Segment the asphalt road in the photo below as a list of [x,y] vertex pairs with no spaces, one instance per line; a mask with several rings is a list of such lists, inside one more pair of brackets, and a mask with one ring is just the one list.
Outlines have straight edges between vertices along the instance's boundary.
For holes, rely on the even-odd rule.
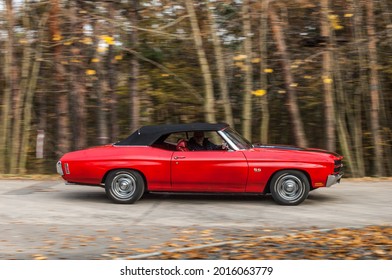
[[67,185],[60,181],[0,180],[0,259],[98,259],[123,258],[165,250],[204,245],[241,239],[250,236],[261,236],[311,230],[347,227],[361,227],[371,225],[392,225],[392,181],[366,182],[352,182],[343,180],[341,184],[327,189],[321,189],[311,192],[308,199],[300,205],[291,207],[276,205],[270,196],[199,195],[171,194],[149,194],[133,205],[122,205],[114,204],[107,199],[103,189],[89,186]]

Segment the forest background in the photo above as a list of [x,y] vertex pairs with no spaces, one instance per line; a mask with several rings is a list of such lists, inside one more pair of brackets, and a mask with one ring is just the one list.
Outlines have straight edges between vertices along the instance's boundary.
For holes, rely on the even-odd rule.
[[388,0],[290,0],[206,0],[139,0],[105,1],[55,0],[34,1],[21,0],[0,0],[0,174],[55,173],[55,163],[62,154],[71,150],[115,142],[125,137],[142,125],[170,123],[209,122],[226,122],[254,143],[294,144],[305,147],[316,147],[338,152],[344,156],[346,174],[353,177],[392,176],[392,2]]

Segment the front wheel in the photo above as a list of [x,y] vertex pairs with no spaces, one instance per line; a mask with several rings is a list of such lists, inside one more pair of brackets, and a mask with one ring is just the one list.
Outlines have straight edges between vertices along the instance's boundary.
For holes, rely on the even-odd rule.
[[112,200],[117,203],[126,204],[131,204],[135,202],[140,199],[144,192],[145,186],[143,178],[139,172],[132,170],[120,169],[122,170],[115,170],[110,172],[105,181],[105,191],[108,197]]
[[303,202],[307,197],[310,190],[310,186],[309,181],[305,174],[299,171],[293,170],[283,170],[276,173],[272,178],[270,188],[272,197],[278,204],[287,205],[297,205]]

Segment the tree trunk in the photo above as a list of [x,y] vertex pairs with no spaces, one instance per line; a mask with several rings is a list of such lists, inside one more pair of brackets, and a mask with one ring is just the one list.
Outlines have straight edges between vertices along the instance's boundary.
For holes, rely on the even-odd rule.
[[223,52],[220,39],[217,33],[217,28],[216,23],[212,9],[212,4],[208,1],[206,2],[207,8],[207,12],[213,45],[214,47],[214,52],[216,61],[217,69],[219,80],[219,85],[221,93],[221,97],[224,110],[225,114],[225,120],[230,126],[234,125],[232,109],[230,101],[229,89],[228,89],[226,73],[226,68],[224,60]]
[[367,50],[363,48],[362,43],[364,40],[363,31],[362,33],[363,23],[363,18],[361,5],[360,0],[353,0],[354,9],[353,13],[355,16],[353,22],[354,43],[356,47],[357,51],[359,66],[359,86],[354,93],[353,104],[353,124],[354,128],[353,139],[355,155],[355,160],[357,164],[358,176],[361,177],[365,176],[365,169],[363,141],[362,116],[363,97],[366,96],[369,87],[367,77],[367,67],[366,56],[365,51]]
[[[116,91],[116,71],[114,63],[114,56],[113,45],[109,45],[108,50],[107,61],[108,73],[107,77],[108,81],[110,102],[110,138],[113,143],[118,140],[119,133],[118,116],[118,99]],[[113,5],[115,5],[112,2],[108,3],[109,15],[110,19],[115,17],[114,12],[115,11]],[[113,31],[115,26],[111,24],[113,30],[109,31],[109,35],[112,37],[114,36]]]
[[267,74],[265,71],[268,67],[268,52],[267,48],[268,28],[268,18],[269,0],[263,0],[261,5],[260,22],[260,36],[259,40],[260,48],[260,89],[265,91],[264,95],[260,97],[261,109],[261,116],[260,137],[260,141],[264,144],[269,143],[269,123],[270,117],[268,99],[268,85]]
[[[83,54],[84,46],[79,42],[75,42],[70,50],[73,57],[73,61],[70,68],[71,70],[71,86],[72,90],[71,94],[72,106],[74,110],[73,118],[74,134],[74,148],[78,150],[87,147],[86,114],[86,96],[87,92],[84,72],[85,68],[83,64],[84,58]],[[71,9],[71,26],[75,33],[74,36],[81,39],[83,36],[83,20],[78,13],[80,2],[75,0],[75,5]]]
[[26,87],[26,98],[24,104],[24,120],[22,137],[21,146],[21,154],[19,162],[19,171],[23,174],[27,172],[26,168],[27,164],[27,158],[29,147],[29,142],[31,134],[31,124],[32,116],[33,100],[37,85],[42,58],[42,43],[40,43],[44,41],[44,27],[46,24],[48,17],[46,13],[40,20],[39,28],[39,36],[38,45],[35,49],[35,54],[32,65],[31,69],[31,73]]
[[205,119],[207,122],[214,123],[216,122],[215,109],[215,102],[213,86],[212,77],[209,65],[207,59],[206,54],[204,49],[200,30],[196,13],[194,8],[194,4],[192,0],[185,0],[186,7],[190,20],[193,36],[194,41],[198,56],[200,66],[204,81],[205,94],[204,103],[204,109]]
[[[131,112],[130,128],[132,132],[138,129],[140,125],[140,98],[138,89],[139,69],[139,62],[137,57],[134,54],[131,59],[131,75],[129,79],[130,84],[131,100],[130,107],[132,114]],[[133,0],[130,15],[131,26],[138,27],[138,16],[139,0]],[[138,52],[138,32],[137,28],[133,28],[130,35],[130,39],[134,50]]]
[[323,53],[323,64],[322,77],[324,89],[325,127],[325,132],[326,146],[327,150],[332,151],[336,151],[336,134],[335,129],[336,123],[335,116],[334,93],[333,83],[332,60],[331,28],[330,22],[328,17],[330,8],[330,0],[321,0],[321,34],[327,41],[326,48]]
[[245,79],[244,90],[243,103],[242,120],[243,136],[251,141],[252,141],[252,103],[253,75],[252,62],[251,64],[252,54],[252,40],[250,12],[250,5],[249,0],[244,0],[242,7],[243,31],[243,36],[245,37],[244,42],[245,64],[244,73],[245,71]]
[[98,81],[96,82],[97,98],[97,110],[98,132],[98,144],[101,145],[107,144],[109,141],[108,129],[107,118],[107,110],[106,105],[107,107],[106,88],[107,90],[106,80],[104,76],[102,68],[99,61],[96,66],[98,77]]
[[297,97],[294,80],[293,76],[291,72],[291,61],[287,49],[282,28],[280,21],[281,21],[276,13],[275,8],[271,5],[269,10],[269,14],[271,21],[271,25],[273,33],[281,58],[285,80],[285,84],[288,96],[288,106],[289,112],[291,116],[296,144],[302,147],[307,147],[307,142],[302,122],[298,105]]
[[12,118],[10,117],[12,110],[11,111],[12,106],[13,84],[13,77],[12,73],[13,69],[13,34],[14,22],[13,13],[12,0],[6,0],[6,8],[7,30],[7,34],[8,38],[5,41],[4,75],[5,83],[2,111],[2,124],[0,136],[0,147],[1,151],[0,158],[0,172],[9,173],[9,158],[10,154],[7,147],[10,142],[10,130]]
[[14,34],[13,30],[14,26],[14,12],[11,0],[6,0],[6,15],[8,23],[8,34],[7,54],[9,61],[7,67],[8,72],[6,78],[8,85],[10,89],[12,109],[12,132],[10,146],[9,162],[10,166],[10,172],[15,174],[19,172],[17,169],[20,150],[20,134],[21,130],[22,108],[22,94],[20,86],[20,82],[19,71],[16,61],[15,54],[13,49],[14,45]]
[[384,176],[383,159],[383,143],[382,136],[380,130],[379,109],[380,111],[380,88],[378,75],[377,48],[377,40],[375,30],[374,7],[373,1],[366,1],[367,15],[367,24],[368,42],[368,46],[370,73],[370,86],[371,108],[371,127],[373,139],[374,157],[374,171],[376,176]]
[[[62,44],[56,44],[53,48],[54,74],[54,79],[56,82],[56,89],[58,94],[56,108],[57,106],[57,141],[56,154],[59,158],[61,156],[70,150],[70,146],[69,109],[68,93],[64,86],[65,82],[65,70],[62,62],[63,52],[63,48]],[[50,39],[60,38],[61,34],[60,25],[60,9],[59,0],[51,0],[50,3],[49,25]]]
[[[338,53],[334,53],[334,59],[335,63],[333,69],[334,79],[336,82],[336,103],[337,121],[338,137],[344,159],[347,163],[348,174],[349,172],[354,177],[358,177],[358,171],[352,147],[353,147],[348,129],[347,118],[348,113],[347,105],[349,102],[345,93],[343,85],[343,81],[341,73],[340,65],[338,62],[340,58]],[[334,47],[336,45],[336,41],[334,37],[332,39]]]
[[[107,80],[103,66],[105,63],[97,50],[96,49],[92,56],[94,58],[98,58],[98,61],[94,64],[96,72],[96,77],[93,77],[94,81],[94,91],[97,96],[96,108],[97,120],[97,134],[98,132],[97,143],[99,145],[103,145],[108,143],[109,141],[108,122],[107,118],[108,106],[108,85]],[[91,24],[95,40],[93,40],[95,45],[99,44],[100,31],[100,27],[98,21],[93,20]],[[112,63],[109,60],[108,63]]]

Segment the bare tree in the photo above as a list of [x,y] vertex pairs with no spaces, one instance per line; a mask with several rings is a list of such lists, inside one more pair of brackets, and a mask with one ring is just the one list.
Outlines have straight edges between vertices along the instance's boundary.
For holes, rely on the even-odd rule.
[[[131,121],[130,119],[131,127],[131,131],[138,129],[140,124],[140,98],[138,90],[139,63],[138,58],[134,55],[132,55],[131,64],[131,69],[130,73],[131,73],[129,80],[130,84],[131,100],[130,104],[131,108],[130,107],[131,113]],[[131,6],[130,18],[131,24],[134,28],[131,32],[130,39],[134,50],[137,51],[138,47],[138,29],[136,28],[138,25],[138,18],[139,0],[133,0]]]
[[365,176],[364,150],[363,143],[363,131],[362,127],[363,125],[362,116],[363,112],[362,108],[365,97],[369,87],[367,75],[367,69],[366,48],[363,48],[364,36],[362,29],[364,25],[361,0],[354,0],[352,13],[356,15],[353,20],[353,25],[354,43],[356,47],[356,51],[358,56],[359,87],[355,90],[352,105],[353,109],[352,114],[353,120],[351,121],[353,128],[353,141],[356,166],[359,178]]
[[59,0],[50,0],[49,31],[50,39],[55,43],[53,49],[54,79],[56,82],[56,90],[58,94],[57,105],[57,134],[58,138],[57,145],[57,150],[56,154],[60,156],[70,150],[70,130],[69,126],[70,122],[69,117],[69,108],[68,93],[65,86],[65,81],[66,73],[63,63],[62,65],[63,53],[63,45],[57,42],[61,37],[61,28],[60,17],[61,9],[59,4]]
[[329,20],[330,0],[321,0],[321,34],[327,41],[326,48],[323,53],[323,66],[322,77],[324,89],[325,113],[325,125],[326,129],[325,130],[326,148],[331,151],[336,151],[335,118],[334,93],[333,81],[332,60],[331,28],[330,22]]
[[[108,46],[107,60],[106,64],[108,68],[107,71],[107,75],[109,91],[110,101],[110,137],[111,141],[116,141],[118,137],[119,133],[118,116],[118,99],[116,91],[116,84],[117,80],[116,69],[114,62],[114,45],[112,44]],[[115,15],[115,8],[113,2],[108,2],[108,10],[109,18],[113,19]],[[109,24],[110,28],[109,34],[112,38],[114,36],[114,32],[115,26],[111,21]]]
[[267,47],[268,23],[268,9],[270,0],[262,0],[261,10],[260,15],[260,33],[259,37],[260,57],[260,89],[265,91],[264,94],[260,97],[261,109],[261,116],[260,137],[260,141],[265,144],[269,142],[269,128],[270,116],[268,100],[268,83],[266,70],[268,67],[268,51]]
[[201,34],[197,17],[194,7],[193,0],[185,0],[186,8],[189,15],[192,31],[194,41],[204,81],[205,96],[204,101],[204,109],[205,119],[207,122],[214,123],[216,122],[215,109],[215,102],[213,85],[212,76],[209,65],[204,48]]
[[244,42],[245,64],[244,73],[245,71],[245,80],[243,101],[242,122],[243,133],[244,137],[248,139],[252,139],[252,100],[253,78],[253,70],[251,61],[252,57],[252,33],[251,29],[250,6],[250,0],[244,0],[242,6],[243,32],[243,36],[245,37]]
[[[75,149],[85,148],[87,145],[87,128],[86,96],[87,94],[85,77],[84,52],[82,44],[78,41],[73,43],[71,50],[71,54],[73,57],[72,63],[70,68],[71,86],[71,106],[74,111],[73,115],[73,120],[75,143]],[[73,34],[76,38],[83,38],[83,17],[80,17],[79,11],[81,3],[79,1],[75,0],[71,8],[71,23]]]
[[219,85],[221,93],[221,97],[224,110],[225,114],[225,120],[229,125],[233,126],[234,122],[233,119],[232,107],[231,107],[229,91],[227,83],[226,68],[224,60],[224,56],[222,48],[221,40],[218,35],[217,29],[217,25],[215,20],[215,16],[214,16],[212,3],[208,1],[206,2],[207,8],[207,13],[209,21],[209,25],[211,30],[211,35],[213,44],[219,80]]
[[[7,56],[5,68],[6,73],[5,73],[7,85],[9,88],[5,89],[10,93],[11,97],[12,111],[12,126],[13,126],[10,145],[10,154],[9,158],[10,170],[11,173],[17,173],[17,169],[20,150],[20,135],[21,129],[22,107],[22,94],[20,86],[20,82],[19,69],[15,55],[14,50],[14,12],[13,5],[11,0],[6,0],[6,11],[8,26],[7,30],[8,32],[8,42],[6,46],[7,50]],[[7,127],[8,125],[4,126]]]
[[366,1],[367,14],[367,22],[368,44],[368,48],[370,72],[370,86],[371,108],[371,127],[373,138],[374,160],[375,176],[384,176],[383,159],[383,145],[382,136],[380,130],[380,122],[379,118],[380,104],[380,87],[378,75],[377,48],[377,39],[375,30],[374,7],[374,1]]
[[269,10],[269,14],[271,21],[271,26],[277,47],[281,56],[281,61],[285,80],[285,84],[288,97],[288,101],[287,105],[291,116],[296,144],[306,148],[307,142],[301,117],[297,99],[297,94],[295,89],[295,85],[293,75],[291,71],[291,60],[289,55],[284,37],[284,33],[281,25],[281,21],[278,16],[274,7],[271,5]]
[[5,84],[3,100],[2,113],[2,124],[0,136],[0,147],[1,151],[0,160],[0,170],[3,172],[8,172],[8,160],[9,152],[7,148],[8,144],[8,139],[10,132],[11,120],[10,116],[12,104],[11,98],[13,93],[13,74],[12,76],[14,60],[13,47],[14,33],[13,35],[14,22],[12,0],[6,0],[6,8],[7,30],[7,39],[5,43],[5,53],[3,71],[4,69],[4,76]]
[[[38,28],[39,32],[38,32],[34,54],[31,59],[32,61],[31,71],[29,71],[29,77],[24,87],[25,95],[23,114],[23,129],[21,139],[21,151],[19,161],[19,165],[18,169],[21,174],[27,173],[27,159],[28,151],[30,146],[29,141],[32,134],[32,126],[34,99],[33,101],[36,91],[42,62],[43,50],[43,43],[45,35],[45,29],[43,28],[46,24],[48,20],[48,13],[47,12],[42,15],[39,21]],[[45,132],[46,131],[42,130],[44,136]],[[24,19],[29,16],[25,15]]]

